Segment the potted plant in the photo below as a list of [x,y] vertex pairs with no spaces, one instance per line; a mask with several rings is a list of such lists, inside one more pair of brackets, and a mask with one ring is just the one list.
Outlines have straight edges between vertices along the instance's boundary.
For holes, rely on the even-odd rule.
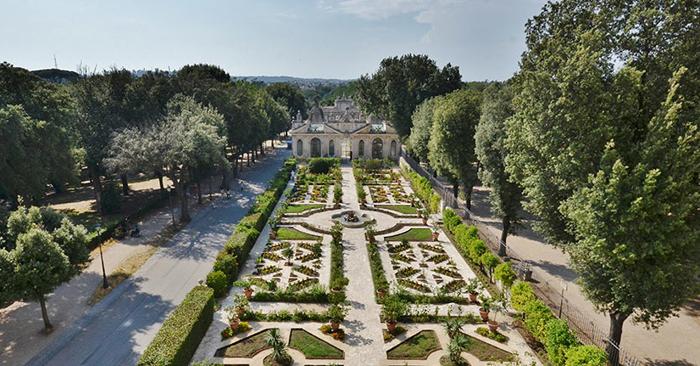
[[477,302],[477,297],[480,286],[479,282],[477,278],[472,278],[467,281],[465,286],[465,290],[468,294],[470,302],[474,303]]
[[330,322],[331,328],[335,331],[339,329],[341,322],[345,319],[348,310],[343,306],[338,304],[334,304],[329,307],[327,312]]
[[433,241],[437,241],[439,236],[439,231],[437,227],[438,226],[433,226],[432,229],[432,239]]
[[231,329],[231,330],[235,331],[238,327],[240,323],[239,317],[237,315],[233,315],[229,317],[229,325]]
[[385,299],[382,310],[382,317],[386,323],[388,332],[392,333],[395,331],[398,319],[402,316],[406,314],[408,310],[408,304],[401,299],[401,298],[394,294],[395,295],[391,295]]
[[376,291],[377,296],[379,299],[383,299],[386,296],[387,292],[387,288],[384,286],[379,286]]
[[245,296],[248,300],[251,299],[253,293],[252,284],[249,280],[243,280],[245,279],[234,282],[234,286],[241,287],[243,288],[243,292]]
[[482,296],[479,297],[480,303],[479,313],[483,321],[486,322],[490,319],[488,317],[491,308],[493,304],[493,299],[482,295]]
[[490,304],[490,308],[494,313],[493,319],[488,321],[488,328],[492,333],[496,333],[498,329],[499,324],[496,320],[498,314],[505,312],[507,308],[507,303],[505,298],[502,297],[497,299],[492,300],[492,303]]
[[426,210],[422,209],[419,212],[422,219],[422,221],[423,225],[427,225],[428,218],[428,214]]
[[270,229],[269,237],[272,241],[273,240],[277,238],[277,230],[276,228],[278,220],[277,218],[273,216],[273,217],[270,218],[268,223],[270,227],[271,231]]
[[249,300],[244,296],[240,294],[236,294],[234,298],[234,306],[236,313],[238,316],[238,318],[241,318],[249,308]]
[[286,265],[291,266],[292,264],[292,260],[294,253],[293,248],[292,250],[291,246],[286,248],[282,251],[282,255],[287,259]]

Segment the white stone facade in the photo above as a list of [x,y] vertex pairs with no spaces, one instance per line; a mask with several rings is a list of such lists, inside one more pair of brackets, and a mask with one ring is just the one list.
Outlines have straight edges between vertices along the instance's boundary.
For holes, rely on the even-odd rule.
[[400,140],[393,126],[389,123],[372,116],[365,117],[350,98],[338,98],[333,106],[327,107],[313,107],[307,120],[302,121],[299,113],[293,122],[291,134],[293,151],[294,156],[302,158],[319,157],[337,157],[353,159],[382,159],[387,158],[395,160],[400,156]]

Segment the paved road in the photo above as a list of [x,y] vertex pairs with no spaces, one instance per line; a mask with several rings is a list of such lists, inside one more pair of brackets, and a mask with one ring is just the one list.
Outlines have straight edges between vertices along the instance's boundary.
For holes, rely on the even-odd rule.
[[282,162],[290,153],[285,150],[278,150],[275,155],[269,156],[252,170],[243,173],[239,182],[244,190],[235,189],[231,200],[222,200],[199,212],[188,225],[163,248],[150,258],[138,272],[77,321],[39,355],[31,360],[27,365],[133,365],[156,333],[163,321],[192,287],[205,278],[216,255],[223,246],[233,227],[248,209],[257,195],[264,191],[266,184],[280,168]]

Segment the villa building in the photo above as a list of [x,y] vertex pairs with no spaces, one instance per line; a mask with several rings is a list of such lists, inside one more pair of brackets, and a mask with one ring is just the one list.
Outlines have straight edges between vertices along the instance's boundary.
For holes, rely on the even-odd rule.
[[365,116],[350,98],[337,98],[333,106],[324,107],[314,106],[309,113],[309,118],[304,121],[299,112],[293,121],[291,133],[294,156],[306,158],[313,157],[338,157],[352,159],[356,158],[365,159],[398,159],[400,148],[399,138],[396,131],[390,123],[380,119],[373,115]]

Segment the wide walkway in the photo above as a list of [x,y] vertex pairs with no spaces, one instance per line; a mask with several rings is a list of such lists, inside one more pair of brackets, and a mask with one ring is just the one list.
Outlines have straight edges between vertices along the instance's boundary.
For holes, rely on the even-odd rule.
[[[379,317],[382,308],[376,303],[371,280],[369,258],[366,247],[365,228],[351,229],[346,227],[343,231],[344,259],[345,273],[349,280],[346,293],[350,308],[344,324],[348,329],[346,343],[352,346],[352,351],[346,354],[345,365],[379,365],[387,356],[383,349],[382,326]],[[349,209],[359,212],[359,203],[355,187],[355,181],[351,166],[342,166],[341,170],[343,177],[343,200]]]
[[[700,299],[680,310],[680,317],[672,318],[657,331],[645,329],[643,325],[633,323],[631,318],[627,320],[623,329],[622,348],[642,361],[662,365],[700,365]],[[558,297],[563,285],[567,289],[563,292],[571,309],[577,309],[588,326],[587,331],[594,328],[596,333],[607,334],[609,320],[607,316],[596,311],[591,302],[586,299],[576,281],[577,275],[568,265],[568,257],[563,251],[545,243],[543,239],[527,226],[508,238],[509,249],[518,257],[529,261],[538,280],[547,282],[553,294],[553,299]],[[488,198],[489,190],[483,187],[475,187],[473,195],[472,210],[478,220],[484,222],[483,226],[497,241],[500,237],[502,228],[499,221],[491,213]]]
[[235,224],[246,212],[258,194],[264,191],[267,181],[271,179],[289,154],[287,150],[278,150],[256,165],[254,170],[244,172],[239,183],[242,189],[234,192],[231,200],[221,200],[195,214],[191,222],[143,265],[134,275],[62,332],[40,354],[29,361],[28,365],[133,365],[158,330],[162,322],[193,286],[205,278],[217,253],[223,246]]

